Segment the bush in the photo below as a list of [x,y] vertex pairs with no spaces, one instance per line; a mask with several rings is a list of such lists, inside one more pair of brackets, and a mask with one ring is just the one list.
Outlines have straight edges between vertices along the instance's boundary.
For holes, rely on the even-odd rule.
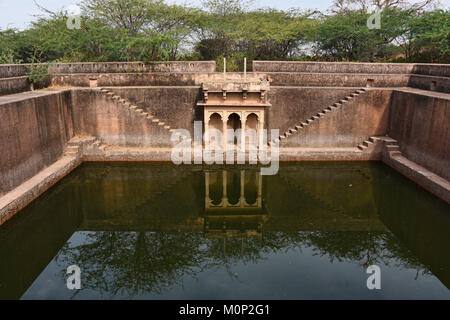
[[29,71],[26,74],[27,80],[36,87],[45,87],[48,83],[49,78],[50,80],[51,74],[49,71],[49,64],[40,64],[32,63],[28,68]]

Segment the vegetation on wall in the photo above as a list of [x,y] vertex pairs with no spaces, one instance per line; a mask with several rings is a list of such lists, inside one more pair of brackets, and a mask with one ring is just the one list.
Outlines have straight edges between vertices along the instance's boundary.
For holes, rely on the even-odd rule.
[[[379,0],[337,0],[327,13],[297,9],[279,10],[271,8],[255,9],[246,0],[204,0],[201,9],[184,5],[170,5],[161,0],[81,0],[82,12],[80,29],[67,28],[68,13],[63,10],[54,13],[41,7],[43,13],[25,30],[0,30],[0,63],[27,63],[35,61],[51,62],[100,61],[210,60],[221,61],[225,56],[228,60],[229,71],[243,70],[243,57],[247,57],[249,62],[253,60],[377,61],[410,62],[429,62],[450,63],[450,11],[436,8],[434,0],[417,1]],[[380,29],[369,29],[366,24],[370,14],[369,8],[378,8],[381,18]]]

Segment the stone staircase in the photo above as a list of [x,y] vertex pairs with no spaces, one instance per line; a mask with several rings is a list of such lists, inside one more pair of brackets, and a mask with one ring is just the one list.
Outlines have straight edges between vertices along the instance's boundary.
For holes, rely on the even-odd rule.
[[373,136],[366,140],[361,144],[356,147],[362,151],[368,151],[374,148],[375,144],[381,141],[382,140],[378,137]]
[[69,141],[66,146],[64,151],[63,156],[72,157],[78,157],[80,154],[80,145],[78,144],[72,143],[74,142]]
[[[154,115],[135,105],[129,101],[116,94],[112,91],[108,89],[102,88],[99,91],[105,94],[113,100],[119,103],[124,107],[129,109],[137,114],[146,118],[150,124],[158,126],[165,129],[169,133],[173,133],[176,128],[167,124],[167,121],[164,121],[155,117]],[[184,137],[186,136],[181,136]]]
[[397,141],[397,140],[394,139],[387,136],[381,139],[385,142],[384,143],[385,149],[391,158],[392,157],[401,156],[402,154],[400,150],[400,147]]
[[80,157],[83,155],[87,148],[93,148],[99,151],[104,152],[108,146],[108,145],[103,142],[99,139],[95,137],[91,136],[76,136],[68,141],[64,150],[63,156],[70,157]]
[[271,146],[273,144],[278,144],[285,139],[295,134],[301,133],[302,129],[306,128],[314,122],[319,120],[323,118],[328,114],[337,110],[349,102],[355,99],[360,95],[366,93],[366,88],[361,88],[354,91],[344,98],[333,104],[329,106],[310,118],[296,125],[292,128],[290,128],[283,134],[269,142],[268,141],[268,146]]

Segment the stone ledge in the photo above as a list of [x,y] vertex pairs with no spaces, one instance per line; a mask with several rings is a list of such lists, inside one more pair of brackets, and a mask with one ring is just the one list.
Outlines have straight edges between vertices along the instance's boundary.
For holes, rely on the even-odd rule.
[[63,157],[34,176],[0,198],[0,225],[5,222],[37,198],[74,169],[82,163],[79,157]]
[[386,150],[383,152],[382,159],[383,162],[413,181],[431,193],[440,198],[449,204],[450,204],[450,182],[425,168],[410,160],[400,154],[393,155]]

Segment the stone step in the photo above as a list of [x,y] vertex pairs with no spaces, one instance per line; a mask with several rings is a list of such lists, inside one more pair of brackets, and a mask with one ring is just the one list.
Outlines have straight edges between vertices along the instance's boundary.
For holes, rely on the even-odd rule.
[[373,142],[368,141],[364,141],[363,144],[364,146],[369,147],[369,146],[373,145]]
[[397,144],[397,140],[393,139],[389,137],[386,137],[382,139],[384,140],[386,145],[388,145]]
[[79,150],[77,149],[66,149],[65,153],[66,155],[73,154],[78,154]]
[[297,129],[291,128],[287,131],[292,134],[297,132]]
[[363,145],[362,146],[361,144],[357,146],[357,148],[363,151],[367,149],[367,147]]
[[386,145],[387,150],[390,151],[400,151],[400,149],[399,145],[395,144],[391,144],[393,145]]
[[340,103],[334,103],[333,106],[335,106],[337,108],[342,106],[342,104]]

